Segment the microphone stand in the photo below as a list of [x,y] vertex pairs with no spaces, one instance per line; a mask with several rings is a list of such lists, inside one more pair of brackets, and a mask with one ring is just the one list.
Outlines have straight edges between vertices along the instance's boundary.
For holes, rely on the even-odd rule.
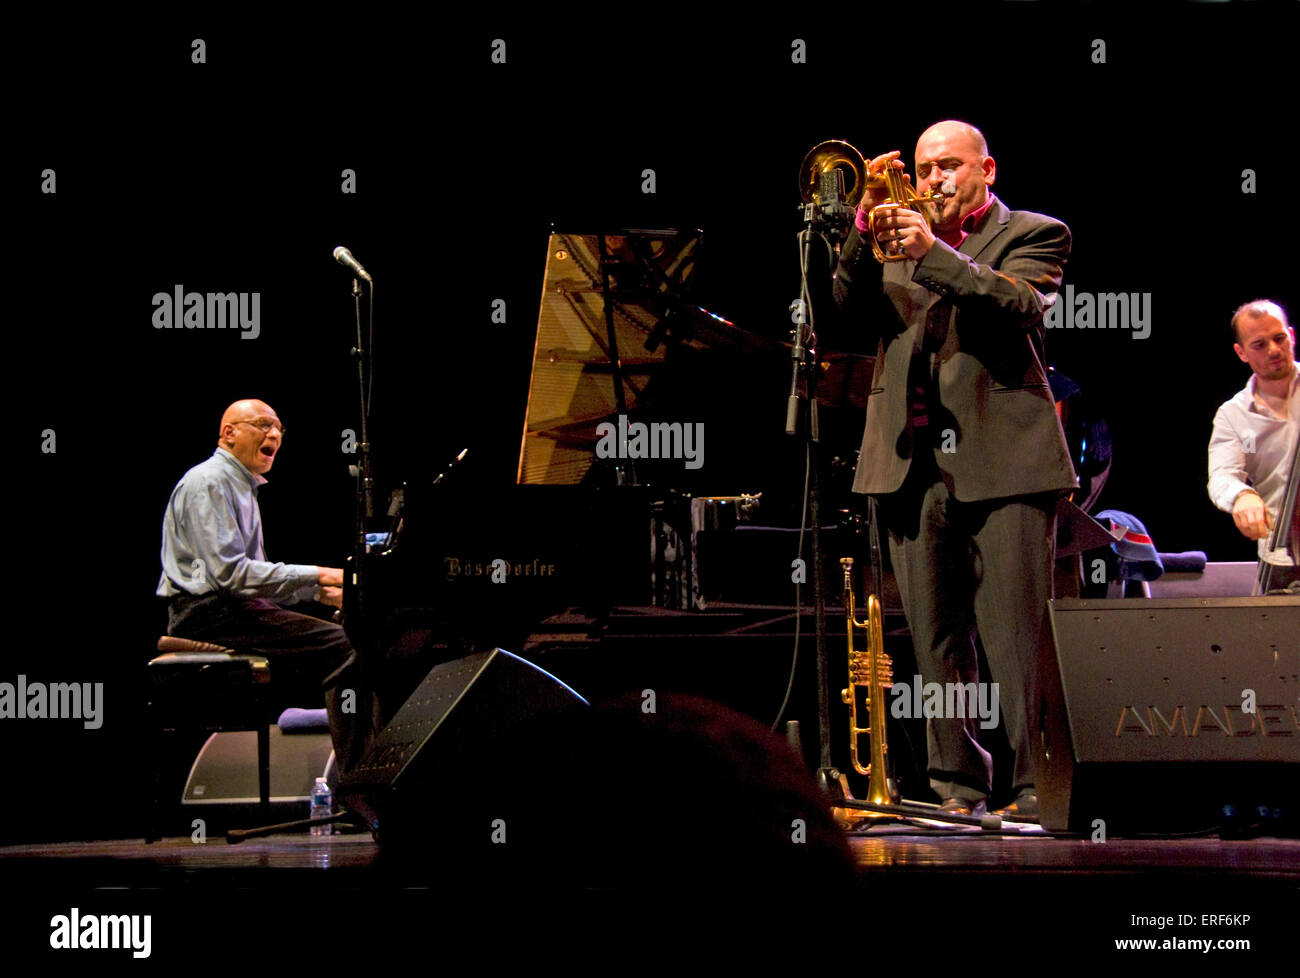
[[[811,522],[811,554],[813,569],[816,662],[818,699],[819,763],[815,779],[832,799],[840,792],[839,774],[833,766],[831,756],[829,672],[826,643],[825,586],[820,534],[821,524],[820,474],[821,460],[819,420],[816,393],[818,366],[815,325],[808,276],[813,235],[836,235],[836,225],[842,226],[843,205],[839,203],[839,195],[832,191],[827,203],[809,202],[803,206],[804,226],[799,236],[801,261],[801,296],[793,308],[795,321],[791,391],[787,403],[786,434],[795,435],[799,426],[800,400],[807,401],[806,423],[803,427],[808,483],[808,509]],[[798,381],[801,374],[805,378],[804,395],[800,395]]]
[[[374,516],[374,488],[368,432],[368,418],[370,398],[370,352],[363,338],[361,306],[362,291],[359,278],[353,277],[351,293],[354,299],[357,341],[350,353],[357,365],[360,406],[360,462],[349,466],[350,473],[356,480],[356,528],[352,566],[352,599],[348,615],[356,618],[349,634],[365,635],[362,644],[368,647],[366,612],[366,534],[367,520]],[[373,282],[371,282],[371,329],[373,334]]]

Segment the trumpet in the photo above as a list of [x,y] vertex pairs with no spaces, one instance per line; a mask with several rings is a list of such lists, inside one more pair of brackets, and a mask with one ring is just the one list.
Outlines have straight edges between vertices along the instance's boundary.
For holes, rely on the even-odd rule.
[[[892,686],[892,660],[883,650],[882,606],[874,594],[867,595],[867,621],[857,621],[852,581],[853,557],[840,558],[844,574],[844,600],[847,617],[849,684],[841,693],[842,700],[850,709],[850,754],[855,771],[868,777],[868,794],[865,801],[878,805],[892,805],[898,801],[899,795],[889,770],[886,728],[885,691]],[[867,629],[867,647],[865,651],[855,649],[853,631],[855,627]],[[866,726],[859,719],[857,689],[866,686]],[[858,739],[864,734],[870,737],[869,760],[865,767],[861,761]]]
[[882,207],[900,206],[918,212],[931,228],[934,223],[927,205],[941,203],[944,197],[931,191],[921,196],[908,184],[900,170],[891,164],[879,175],[869,177],[867,162],[857,149],[843,140],[828,140],[814,146],[805,157],[800,167],[799,182],[802,198],[807,203],[822,205],[827,202],[842,178],[841,174],[847,169],[853,178],[852,183],[842,189],[842,199],[850,206],[856,205],[868,189],[874,190],[885,189],[888,195],[886,200],[871,209],[867,216],[873,254],[881,262],[895,262],[908,258],[904,253],[887,253],[880,248],[875,232],[876,212]]

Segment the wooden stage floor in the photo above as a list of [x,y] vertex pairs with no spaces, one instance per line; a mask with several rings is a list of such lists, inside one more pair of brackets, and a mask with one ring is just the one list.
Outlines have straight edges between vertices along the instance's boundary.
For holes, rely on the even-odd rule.
[[[1103,843],[1054,837],[1030,831],[1015,838],[962,830],[925,832],[897,827],[878,830],[878,835],[850,837],[850,846],[862,882],[880,875],[964,874],[991,877],[1028,873],[1075,878],[1096,874],[1174,882],[1181,877],[1230,876],[1300,883],[1300,840],[1266,838],[1225,842],[1215,837],[1178,839],[1112,839]],[[344,886],[392,883],[378,847],[366,833],[317,837],[283,834],[231,845],[218,838],[199,845],[187,838],[171,838],[149,845],[138,839],[36,844],[0,847],[0,865],[7,873],[79,879],[96,886],[141,884],[166,885],[174,874],[182,874],[189,885],[257,885],[259,878],[307,871],[320,880],[326,872]]]
[[[538,880],[481,879],[474,885],[440,875],[434,861],[415,871],[404,861],[392,862],[366,833],[330,836],[276,835],[232,845],[217,837],[199,845],[186,838],[74,842],[0,847],[0,873],[21,911],[2,919],[0,940],[6,948],[28,948],[40,958],[55,915],[79,912],[152,915],[155,958],[185,964],[199,939],[208,961],[237,965],[245,960],[247,929],[261,933],[261,960],[294,961],[309,951],[312,933],[329,942],[344,934],[373,936],[347,945],[358,960],[374,963],[396,948],[408,952],[445,940],[496,943],[502,933],[512,936],[492,952],[526,962],[556,950],[557,933],[574,946],[639,946],[649,939],[704,955],[753,956],[762,965],[792,953],[797,964],[812,933],[832,932],[861,948],[871,935],[889,946],[900,965],[929,963],[937,946],[957,948],[957,933],[976,934],[980,962],[995,963],[1008,951],[1080,959],[1149,968],[1153,951],[1122,950],[1116,942],[1136,939],[1171,940],[1172,963],[1199,951],[1187,941],[1247,941],[1251,947],[1213,948],[1220,967],[1279,962],[1292,953],[1300,907],[1300,839],[1112,839],[1102,844],[1030,833],[1011,837],[968,830],[930,832],[896,825],[849,839],[858,881],[848,890],[729,889],[725,880],[662,880],[646,866],[644,890],[572,891]],[[341,921],[334,937],[328,921]]]

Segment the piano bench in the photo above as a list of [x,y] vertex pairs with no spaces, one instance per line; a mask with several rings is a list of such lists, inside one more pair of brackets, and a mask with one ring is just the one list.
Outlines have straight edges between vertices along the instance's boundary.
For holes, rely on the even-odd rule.
[[147,843],[162,837],[158,830],[162,805],[161,792],[168,734],[256,730],[257,734],[259,805],[260,818],[270,820],[269,726],[279,717],[269,696],[270,669],[268,659],[211,643],[163,635],[157,642],[158,655],[148,663],[148,723],[153,736],[153,784]]

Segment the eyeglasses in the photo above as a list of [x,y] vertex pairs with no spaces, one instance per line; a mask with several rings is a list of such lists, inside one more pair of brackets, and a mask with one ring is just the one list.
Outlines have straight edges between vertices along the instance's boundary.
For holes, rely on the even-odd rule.
[[255,427],[262,431],[265,436],[273,427],[278,429],[282,438],[286,435],[286,430],[284,425],[279,421],[263,418],[254,420],[243,420],[232,422],[236,424],[247,424]]

